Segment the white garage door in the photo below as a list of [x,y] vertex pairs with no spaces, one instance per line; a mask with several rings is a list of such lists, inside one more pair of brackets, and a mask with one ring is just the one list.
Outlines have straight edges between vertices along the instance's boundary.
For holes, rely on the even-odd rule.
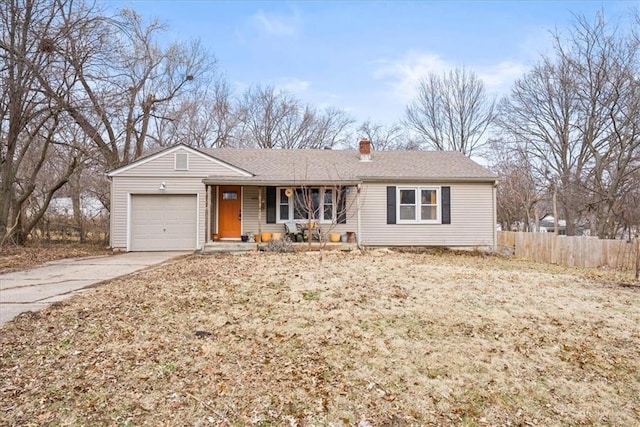
[[197,195],[131,195],[131,251],[195,250],[197,246]]

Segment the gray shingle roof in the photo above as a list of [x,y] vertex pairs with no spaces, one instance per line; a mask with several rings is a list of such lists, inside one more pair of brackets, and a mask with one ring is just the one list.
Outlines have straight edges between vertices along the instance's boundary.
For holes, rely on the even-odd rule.
[[280,182],[296,182],[305,181],[316,182],[355,181],[398,179],[405,180],[444,180],[495,181],[497,176],[459,152],[445,151],[372,151],[370,161],[361,161],[359,152],[355,150],[301,150],[237,149],[223,148],[221,149],[205,149],[201,151],[215,158],[245,170],[253,174],[251,181]]

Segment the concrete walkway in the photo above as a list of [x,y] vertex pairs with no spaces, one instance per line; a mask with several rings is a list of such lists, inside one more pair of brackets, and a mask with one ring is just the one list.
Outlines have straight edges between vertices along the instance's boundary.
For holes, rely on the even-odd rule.
[[53,303],[67,298],[87,287],[149,267],[182,256],[190,254],[189,252],[132,252],[115,255],[85,258],[67,259],[50,262],[40,267],[29,270],[0,275],[0,324],[6,323],[22,312],[39,310]]

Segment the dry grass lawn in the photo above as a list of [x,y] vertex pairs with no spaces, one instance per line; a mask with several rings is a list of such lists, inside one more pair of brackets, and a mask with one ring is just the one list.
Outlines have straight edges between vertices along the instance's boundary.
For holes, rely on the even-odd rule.
[[404,253],[377,250],[360,253],[316,253],[195,256],[105,284],[39,313],[25,313],[1,328],[2,344],[0,368],[0,425],[178,425],[182,426],[233,425],[355,425],[359,426],[448,425],[640,425],[640,288],[604,280],[604,275],[499,258],[456,254]]

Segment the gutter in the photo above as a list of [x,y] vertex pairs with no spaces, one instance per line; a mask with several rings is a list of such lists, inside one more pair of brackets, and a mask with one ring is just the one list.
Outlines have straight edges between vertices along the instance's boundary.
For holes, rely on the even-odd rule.
[[467,182],[490,183],[497,184],[499,177],[426,177],[422,176],[410,177],[383,177],[375,176],[373,177],[360,177],[362,182],[374,182],[378,183],[383,182],[387,183],[394,182],[392,183],[401,182],[422,182],[445,183],[460,183]]
[[360,180],[276,180],[264,179],[264,180],[248,177],[244,179],[236,177],[207,177],[201,181],[206,185],[218,185],[222,184],[227,185],[263,186],[289,187],[304,186],[355,186],[362,183]]
[[262,186],[277,186],[281,187],[294,186],[356,186],[368,182],[380,183],[415,182],[450,183],[490,183],[497,184],[499,177],[422,177],[418,176],[414,177],[376,177],[360,177],[359,179],[337,180],[298,180],[276,179],[262,179],[254,177],[206,177],[201,181],[207,185],[220,185],[218,184],[233,185]]

